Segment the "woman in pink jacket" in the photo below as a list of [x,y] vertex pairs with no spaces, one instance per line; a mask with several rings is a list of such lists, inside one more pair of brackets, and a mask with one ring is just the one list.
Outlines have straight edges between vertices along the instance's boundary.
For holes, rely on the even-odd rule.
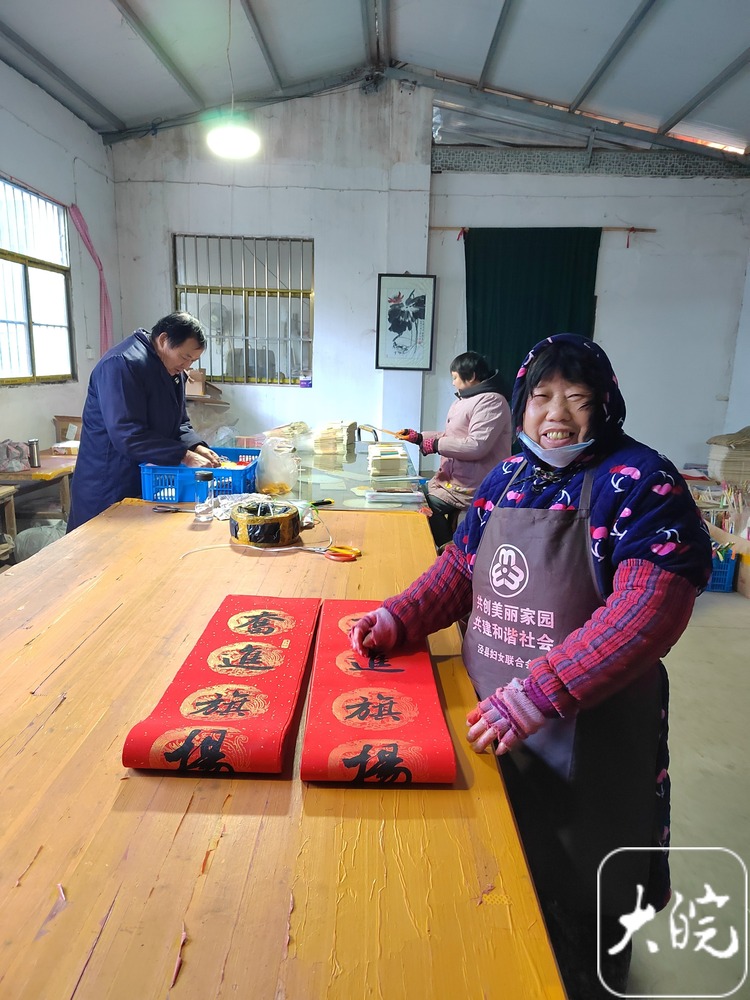
[[511,421],[508,403],[502,392],[499,372],[491,370],[486,359],[475,352],[467,352],[457,356],[451,363],[450,370],[457,399],[450,407],[444,432],[421,433],[408,428],[399,431],[398,438],[419,446],[422,455],[441,455],[439,470],[428,483],[428,502],[432,511],[430,523],[436,546],[441,546],[451,539],[461,512],[469,508],[476,489],[492,469],[511,453]]

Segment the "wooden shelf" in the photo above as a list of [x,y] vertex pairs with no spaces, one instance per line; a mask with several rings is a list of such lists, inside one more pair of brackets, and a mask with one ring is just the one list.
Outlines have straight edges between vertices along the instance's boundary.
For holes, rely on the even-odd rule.
[[220,400],[209,396],[196,396],[186,396],[186,403],[199,403],[203,405],[207,405],[216,406],[224,408],[228,408],[231,404],[227,401]]

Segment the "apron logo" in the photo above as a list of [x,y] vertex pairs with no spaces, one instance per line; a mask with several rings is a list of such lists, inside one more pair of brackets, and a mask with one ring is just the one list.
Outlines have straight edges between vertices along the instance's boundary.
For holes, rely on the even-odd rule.
[[521,593],[529,582],[529,572],[527,560],[521,550],[512,545],[504,544],[499,547],[495,553],[489,571],[489,581],[494,592],[500,597],[514,597]]

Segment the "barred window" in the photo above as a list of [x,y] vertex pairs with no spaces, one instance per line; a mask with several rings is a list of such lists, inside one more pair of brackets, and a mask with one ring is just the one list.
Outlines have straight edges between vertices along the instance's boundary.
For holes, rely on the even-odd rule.
[[31,383],[66,380],[73,378],[73,350],[70,314],[70,283],[67,214],[63,207],[6,181],[0,180],[0,383]]
[[299,384],[300,378],[312,374],[313,294],[313,241],[301,239],[201,236],[176,234],[174,240],[176,307],[195,315],[204,326],[208,343],[200,362],[210,380],[222,382],[285,385]]

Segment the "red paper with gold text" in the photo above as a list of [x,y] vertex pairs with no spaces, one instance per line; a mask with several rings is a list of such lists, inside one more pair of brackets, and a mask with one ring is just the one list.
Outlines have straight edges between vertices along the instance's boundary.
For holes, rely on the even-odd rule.
[[399,655],[360,657],[352,651],[347,634],[352,623],[363,614],[379,606],[379,602],[327,600],[323,603],[316,644],[311,688],[301,762],[301,779],[313,781],[334,781],[369,784],[451,783],[456,773],[455,754],[438,695],[431,659],[426,644]]
[[130,730],[123,749],[123,765],[134,768],[169,769],[184,773],[279,772],[282,768],[282,746],[297,705],[320,602],[316,599],[283,599],[258,596],[230,595],[224,600],[150,716]]

